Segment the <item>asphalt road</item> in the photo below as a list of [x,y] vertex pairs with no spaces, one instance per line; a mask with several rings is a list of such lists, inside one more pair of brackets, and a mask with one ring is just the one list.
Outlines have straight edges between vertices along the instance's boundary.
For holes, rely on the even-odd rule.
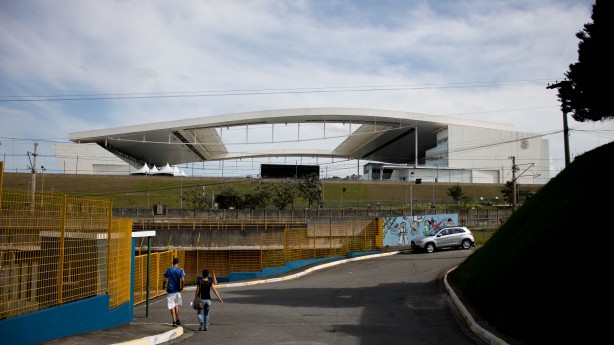
[[[459,315],[444,287],[442,277],[450,269],[456,266],[472,253],[472,249],[442,251],[429,254],[399,254],[345,263],[316,271],[298,278],[271,283],[218,288],[225,304],[220,304],[214,296],[208,332],[199,331],[195,312],[188,306],[194,291],[183,291],[184,305],[180,314],[185,333],[179,338],[172,340],[166,344],[198,344],[207,343],[219,345],[231,344],[338,345],[381,344],[485,344],[471,332]],[[171,318],[166,307],[165,296],[150,302],[149,311],[153,322]],[[135,315],[142,314],[144,306],[140,305]]]

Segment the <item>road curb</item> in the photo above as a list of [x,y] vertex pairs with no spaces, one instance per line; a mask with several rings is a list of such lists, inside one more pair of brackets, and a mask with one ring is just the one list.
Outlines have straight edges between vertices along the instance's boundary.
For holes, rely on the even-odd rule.
[[146,337],[138,339],[125,342],[112,344],[113,345],[155,345],[164,343],[177,338],[181,336],[184,332],[183,327],[179,327],[160,334]]
[[454,291],[449,284],[447,280],[448,274],[456,268],[456,266],[445,273],[444,279],[444,283],[447,290],[452,299],[456,306],[460,311],[463,318],[470,328],[476,335],[489,344],[494,345],[509,345],[509,344],[488,331],[480,326],[462,303]]
[[398,254],[400,252],[387,252],[389,253],[377,254],[373,254],[361,256],[354,257],[352,258],[333,261],[320,265],[312,267],[303,271],[293,274],[281,277],[266,279],[251,281],[247,282],[231,283],[221,283],[216,285],[216,288],[225,287],[247,286],[252,285],[275,282],[294,279],[298,278],[311,273],[318,270],[349,262],[362,260],[385,256]]

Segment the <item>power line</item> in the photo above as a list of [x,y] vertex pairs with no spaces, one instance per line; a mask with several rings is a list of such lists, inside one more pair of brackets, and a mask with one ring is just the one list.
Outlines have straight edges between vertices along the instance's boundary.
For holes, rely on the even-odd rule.
[[512,87],[532,85],[543,85],[553,80],[551,79],[536,79],[534,80],[504,81],[486,82],[450,83],[442,84],[400,85],[342,86],[307,88],[265,89],[213,91],[175,92],[143,93],[109,93],[74,95],[57,95],[23,96],[16,95],[6,96],[0,96],[0,102],[42,102],[65,101],[110,100],[149,99],[178,98],[211,97],[239,96],[262,95],[291,94],[332,93],[355,92],[394,91],[464,88],[508,87]]

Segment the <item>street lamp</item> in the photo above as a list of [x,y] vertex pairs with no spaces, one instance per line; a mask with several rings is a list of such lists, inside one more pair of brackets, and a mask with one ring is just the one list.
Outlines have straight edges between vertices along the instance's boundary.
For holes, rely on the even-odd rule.
[[205,209],[206,201],[205,194],[206,188],[205,186],[201,186],[202,188],[202,207],[203,211]]
[[414,217],[413,216],[413,183],[414,173],[413,170],[410,174],[410,216]]
[[43,203],[44,187],[44,180],[46,168],[43,166],[41,166],[42,174],[44,175],[42,175],[41,192],[41,207]]
[[[411,183],[409,183],[406,185],[405,194],[405,206],[409,205],[409,188]],[[406,177],[402,177],[402,181],[408,181],[410,180]]]
[[438,164],[436,164],[436,175],[434,179],[434,182],[432,188],[432,203],[431,208],[435,208],[434,200],[435,198],[435,185],[438,181]]

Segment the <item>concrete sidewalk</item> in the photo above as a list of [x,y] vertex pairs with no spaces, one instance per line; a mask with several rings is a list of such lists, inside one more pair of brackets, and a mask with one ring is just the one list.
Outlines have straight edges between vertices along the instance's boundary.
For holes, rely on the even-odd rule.
[[[147,312],[145,304],[134,307],[134,320],[132,323],[109,329],[65,337],[42,343],[45,345],[58,345],[62,344],[75,345],[107,345],[111,344],[124,345],[144,345],[161,344],[180,337],[184,334],[184,327],[173,327],[170,322],[171,318],[170,314],[166,306],[166,296],[161,296],[150,301],[149,310],[149,317],[146,316]],[[182,311],[192,314],[192,310],[186,310],[185,306]],[[190,296],[193,294],[189,292],[184,296]]]

